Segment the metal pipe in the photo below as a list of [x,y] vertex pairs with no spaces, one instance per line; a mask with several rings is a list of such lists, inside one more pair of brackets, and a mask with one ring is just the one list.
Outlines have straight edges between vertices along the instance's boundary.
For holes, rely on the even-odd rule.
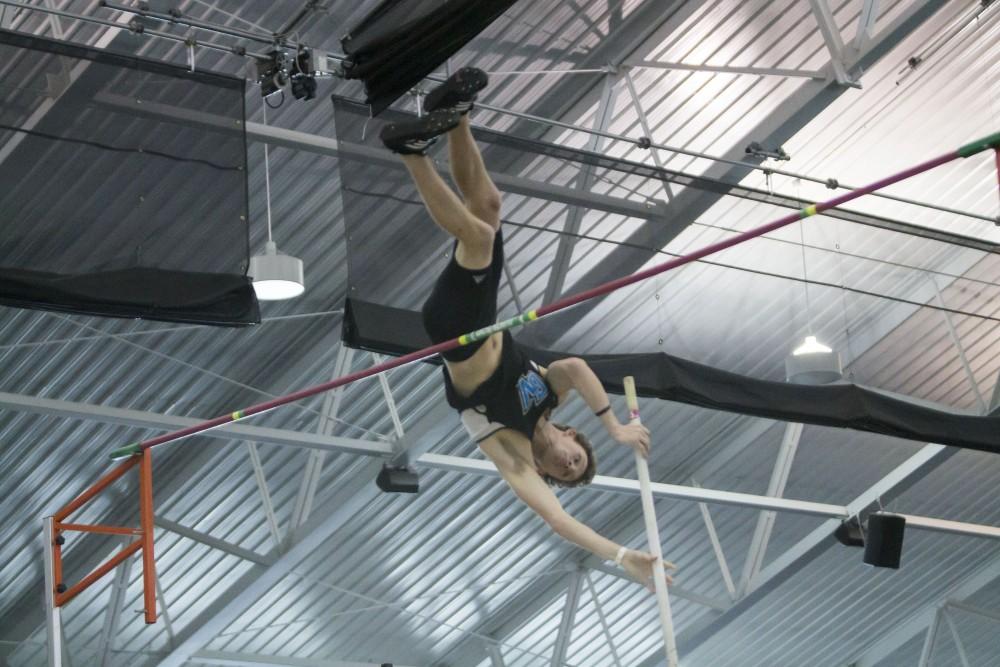
[[143,565],[143,583],[144,615],[146,624],[152,624],[156,622],[155,560],[154,553],[154,523],[152,477],[152,452],[143,452],[141,457],[139,494],[140,508],[140,520],[142,531],[141,541]]
[[57,532],[54,526],[55,522],[52,517],[44,517],[43,522],[44,531],[43,535],[44,543],[43,547],[45,574],[44,578],[45,586],[46,619],[47,639],[47,654],[49,667],[62,667],[62,640],[61,611],[55,600],[57,585],[61,576],[57,575],[54,553],[57,546],[55,540]]
[[623,287],[636,283],[773,231],[804,218],[809,217],[944,164],[1000,145],[1000,131],[933,159],[835,198],[812,205],[767,224],[634,274],[615,280],[479,330],[384,362],[328,382],[218,417],[189,427],[117,449],[110,454],[112,459],[129,457],[153,447],[171,442],[226,425],[326,391],[484,339],[495,333],[516,327],[587,300],[606,295]]
[[142,540],[140,539],[132,543],[88,575],[78,583],[64,593],[56,595],[56,604],[61,607],[67,603],[93,583],[109,572],[124,560],[142,548]]
[[534,75],[552,75],[575,74],[587,74],[608,73],[607,69],[565,69],[557,70],[537,70],[487,71],[488,76]]
[[267,35],[209,23],[195,19],[184,18],[178,10],[177,15],[159,12],[132,6],[122,5],[102,0],[98,5],[109,9],[175,24],[203,30],[229,36],[255,41],[266,44],[274,44],[279,37],[275,34]]
[[125,535],[134,535],[141,534],[141,531],[133,528],[99,525],[93,525],[73,524],[59,523],[56,528],[61,531],[66,531],[89,532],[104,534]]
[[[35,11],[105,26],[122,30],[126,30],[140,34],[146,34],[183,43],[190,43],[191,41],[188,37],[180,36],[163,31],[145,27],[140,32],[132,28],[130,24],[124,24],[113,21],[52,8],[36,6],[14,0],[0,0],[0,5],[15,7],[28,10]],[[246,55],[260,59],[268,57],[263,54],[254,53],[248,51],[244,53],[237,47],[229,47],[218,45],[208,42],[202,42],[194,41],[195,46],[207,48],[235,55]]]
[[[638,139],[603,131],[545,118],[477,102],[477,107],[536,123],[590,134],[628,143],[648,149],[656,149],[706,160],[789,177],[823,185],[831,189],[844,189],[853,190],[858,188],[834,179],[824,179],[738,160],[733,160],[696,151],[646,141],[649,137]],[[873,193],[878,197],[971,218],[994,222],[995,219],[983,215],[901,197],[884,193]]]
[[[824,185],[833,189],[856,189],[851,186],[833,179],[822,179],[792,172],[720,157],[662,144],[647,143],[648,137],[637,139],[562,122],[477,102],[479,108],[537,123],[591,134],[648,148],[654,148],[670,152],[789,177]],[[227,35],[242,37],[256,41],[271,44],[279,43],[290,48],[299,48],[305,45],[289,41],[277,35],[267,38],[262,35],[198,21],[176,18],[172,16],[104,2],[108,8],[159,19]],[[35,6],[14,0],[0,0],[0,5],[4,5],[26,9],[127,30],[131,29],[129,25],[55,9]],[[1000,224],[996,218],[883,193],[873,193],[878,197],[953,214]],[[204,42],[194,42],[198,46],[236,55],[245,55],[258,59],[267,59],[267,54],[248,52],[241,54],[239,47],[227,47]],[[189,44],[189,38],[145,27],[142,33]],[[593,73],[606,71],[599,69],[595,70],[539,71],[523,71],[527,74],[544,73]],[[343,54],[326,53],[327,57],[339,63],[345,62],[348,58]],[[442,82],[443,77],[427,76],[429,81]],[[497,75],[512,74],[517,72],[493,72]]]
[[826,75],[822,71],[775,68],[699,65],[674,62],[662,62],[643,60],[625,64],[629,67],[645,69],[649,68],[654,69],[716,73],[733,74],[746,74],[760,76],[770,76],[818,79],[825,79]]
[[58,524],[77,509],[101,492],[105,488],[123,475],[131,468],[139,462],[136,460],[130,460],[125,462],[100,478],[97,482],[82,493],[76,498],[53,515],[53,519]]

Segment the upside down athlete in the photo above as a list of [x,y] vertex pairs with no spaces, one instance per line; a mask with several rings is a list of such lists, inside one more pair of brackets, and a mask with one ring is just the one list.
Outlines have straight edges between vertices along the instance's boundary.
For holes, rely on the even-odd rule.
[[[572,428],[549,421],[552,409],[563,403],[574,389],[602,421],[612,439],[646,456],[651,442],[648,430],[640,425],[622,425],[610,408],[609,399],[598,378],[581,358],[562,359],[545,368],[531,361],[506,331],[444,353],[446,397],[450,405],[459,411],[464,426],[519,499],[540,516],[556,534],[606,560],[613,560],[652,590],[653,555],[619,546],[578,521],[564,510],[548,484],[571,487],[589,484],[596,472],[596,459],[586,438]],[[500,194],[488,175],[470,130],[468,114],[477,93],[487,85],[487,75],[481,70],[465,67],[427,95],[424,105],[426,115],[415,121],[385,125],[380,135],[384,145],[401,156],[433,220],[455,239],[454,252],[423,307],[424,328],[436,344],[495,323],[498,287],[504,259],[500,215]],[[440,135],[447,134],[451,172],[464,201],[442,180],[425,152]]]

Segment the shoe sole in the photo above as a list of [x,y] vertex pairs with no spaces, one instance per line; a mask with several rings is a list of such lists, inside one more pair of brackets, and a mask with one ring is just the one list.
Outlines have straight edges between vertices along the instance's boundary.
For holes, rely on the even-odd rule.
[[488,85],[488,75],[480,69],[468,67],[461,69],[439,86],[432,90],[424,100],[424,109],[427,113],[452,107],[455,103],[449,104],[445,102],[450,94],[460,98],[456,103],[473,101],[476,94]]
[[426,148],[418,150],[408,150],[406,143],[414,141],[430,141],[459,125],[459,113],[439,110],[421,119],[402,123],[393,123],[385,126],[380,134],[380,138],[388,149],[401,153],[422,153]]

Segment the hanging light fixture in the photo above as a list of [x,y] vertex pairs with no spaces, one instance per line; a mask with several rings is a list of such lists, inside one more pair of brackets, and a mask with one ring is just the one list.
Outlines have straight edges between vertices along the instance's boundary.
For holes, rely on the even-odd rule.
[[804,222],[800,221],[800,235],[807,317],[807,334],[804,339],[785,360],[787,382],[798,384],[826,384],[840,380],[843,376],[841,360],[839,353],[819,341],[812,331],[811,310],[805,253],[804,232],[802,228]]
[[816,337],[812,335],[805,336],[805,338],[803,343],[792,352],[793,356],[798,356],[812,354],[820,354],[831,353],[833,349],[819,342]]
[[[269,145],[265,142],[265,184],[266,188],[267,240],[264,253],[251,258],[247,274],[253,279],[253,285],[257,298],[264,301],[292,299],[300,295],[305,291],[304,276],[304,266],[302,260],[292,256],[279,253],[276,245],[272,238],[269,168]],[[264,123],[267,124],[265,100]]]
[[270,239],[266,242],[264,254],[252,256],[250,263],[248,273],[253,279],[253,286],[258,299],[263,301],[292,299],[304,293],[304,270],[302,260],[295,257],[278,253],[276,244]]

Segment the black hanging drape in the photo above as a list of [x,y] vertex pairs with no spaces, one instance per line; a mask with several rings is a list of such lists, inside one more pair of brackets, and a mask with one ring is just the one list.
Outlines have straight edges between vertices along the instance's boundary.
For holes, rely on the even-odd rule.
[[347,78],[363,80],[366,89],[367,103],[371,105],[373,114],[378,114],[430,73],[492,23],[518,0],[384,0],[342,39],[342,47],[349,58],[345,68]]
[[0,305],[84,314],[230,326],[259,323],[258,303],[246,273],[249,260],[247,169],[243,80],[22,34],[0,31],[0,59],[6,67],[0,89]]

